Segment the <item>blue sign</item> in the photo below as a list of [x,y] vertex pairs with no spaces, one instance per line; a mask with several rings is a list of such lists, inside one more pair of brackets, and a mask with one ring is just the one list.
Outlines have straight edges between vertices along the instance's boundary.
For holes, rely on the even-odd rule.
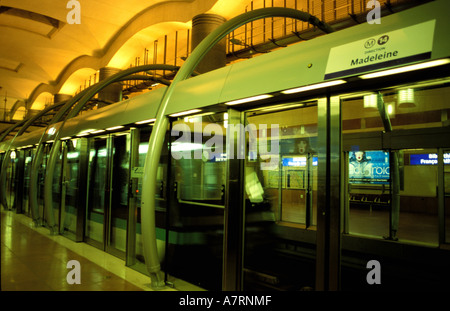
[[[438,155],[433,153],[434,154],[410,154],[410,165],[437,165],[438,163]],[[445,153],[444,156],[444,164],[450,164],[450,153]]]
[[349,153],[349,179],[350,183],[359,184],[389,184],[390,173],[389,156],[389,152],[379,151],[353,151]]
[[[301,156],[297,157],[287,157],[283,158],[282,163],[283,166],[294,167],[305,167],[307,162],[307,157],[305,156]],[[317,166],[318,161],[318,157],[313,157],[313,161],[312,165],[315,166]]]

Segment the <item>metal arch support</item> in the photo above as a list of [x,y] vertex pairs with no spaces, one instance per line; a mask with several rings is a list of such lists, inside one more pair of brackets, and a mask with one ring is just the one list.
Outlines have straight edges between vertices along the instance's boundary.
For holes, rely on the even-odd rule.
[[204,39],[195,49],[188,58],[176,75],[172,83],[168,88],[165,93],[159,107],[154,127],[150,137],[148,150],[145,162],[141,202],[141,209],[142,235],[145,261],[151,277],[151,284],[153,288],[158,289],[164,287],[164,280],[162,276],[160,264],[157,252],[156,237],[155,214],[155,195],[157,171],[166,132],[169,123],[169,119],[165,114],[172,95],[177,83],[190,77],[196,67],[210,49],[232,31],[245,24],[255,20],[271,17],[286,17],[308,22],[317,27],[326,33],[330,33],[334,31],[332,27],[306,12],[302,12],[294,9],[282,8],[264,8],[245,13],[229,20],[217,28]]
[[51,233],[58,229],[54,228],[55,225],[54,214],[49,212],[53,210],[52,189],[54,173],[57,160],[62,143],[60,139],[61,134],[61,130],[64,126],[65,122],[71,118],[76,116],[92,97],[100,91],[112,83],[124,80],[134,73],[153,70],[169,70],[174,71],[179,69],[181,67],[162,64],[151,64],[147,65],[137,66],[117,73],[95,84],[87,89],[77,103],[73,102],[75,104],[63,121],[55,135],[54,142],[50,151],[44,178],[44,207],[48,213],[48,221]]
[[6,131],[6,134],[2,135],[1,141],[5,137],[14,129],[20,126],[22,126],[20,130],[18,131],[10,142],[1,165],[0,178],[0,192],[1,202],[5,209],[9,209],[8,203],[6,199],[6,171],[9,163],[11,151],[11,147],[13,143],[16,138],[24,133],[28,127],[32,125],[34,121],[35,121],[50,111],[64,104],[64,102],[61,102],[48,107],[41,111],[39,113],[32,117],[19,122]]

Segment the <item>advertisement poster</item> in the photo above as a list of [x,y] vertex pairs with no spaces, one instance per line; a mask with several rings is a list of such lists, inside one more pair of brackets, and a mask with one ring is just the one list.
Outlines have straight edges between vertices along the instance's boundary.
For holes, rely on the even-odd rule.
[[355,184],[389,184],[389,179],[390,175],[389,170],[389,153],[382,151],[357,151],[353,152],[349,152],[349,182]]

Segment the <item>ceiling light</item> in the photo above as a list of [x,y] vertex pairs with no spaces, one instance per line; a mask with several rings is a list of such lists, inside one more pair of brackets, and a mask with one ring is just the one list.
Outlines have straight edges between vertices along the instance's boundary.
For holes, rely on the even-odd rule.
[[398,95],[398,107],[401,108],[411,108],[417,106],[415,105],[414,96],[414,89],[408,88],[409,89],[405,89],[399,90]]
[[54,135],[56,132],[56,128],[52,127],[47,131],[47,134],[52,135]]
[[110,131],[120,129],[125,127],[123,126],[113,126],[115,127],[106,128],[106,130]]
[[235,105],[243,103],[251,102],[256,101],[273,97],[273,95],[268,94],[265,94],[261,95],[245,98],[237,100],[230,101],[225,103],[227,105]]
[[364,104],[364,108],[369,109],[377,109],[377,100],[378,102],[377,94],[372,94],[368,95],[365,95],[363,98]]
[[92,134],[96,134],[101,133],[106,131],[102,129],[100,130],[98,130],[90,132]]
[[303,92],[311,90],[318,89],[326,87],[338,85],[346,83],[346,81],[344,80],[334,80],[336,81],[331,81],[320,83],[302,87],[287,90],[280,92],[284,94],[289,94]]
[[135,122],[135,124],[144,124],[154,122],[157,120],[154,118],[153,119],[149,119],[140,121],[139,122]]
[[185,111],[177,113],[175,113],[168,116],[172,117],[176,117],[180,116],[187,115],[199,112],[202,110],[199,109],[195,109],[191,110]]
[[389,75],[407,72],[422,69],[434,67],[444,65],[450,63],[450,59],[447,58],[445,59],[436,60],[418,64],[411,65],[403,67],[391,69],[373,73],[362,75],[361,74],[360,78],[365,79],[375,78]]

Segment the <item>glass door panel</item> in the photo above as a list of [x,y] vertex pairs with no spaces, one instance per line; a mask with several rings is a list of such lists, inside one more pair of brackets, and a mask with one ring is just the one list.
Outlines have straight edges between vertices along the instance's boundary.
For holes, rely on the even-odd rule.
[[25,150],[25,154],[24,173],[24,181],[23,188],[24,186],[23,197],[23,211],[25,215],[30,216],[31,210],[30,212],[29,203],[29,194],[30,182],[31,172],[32,160],[34,153],[35,149],[27,149],[29,150]]
[[127,222],[128,216],[128,195],[129,173],[130,149],[130,135],[125,133],[126,134],[118,135],[112,137],[112,155],[111,178],[111,192],[110,209],[108,227],[108,247],[110,251],[116,249],[122,252],[126,251]]
[[88,199],[86,219],[85,236],[90,240],[97,242],[96,244],[101,248],[103,248],[104,238],[104,225],[107,183],[108,174],[108,163],[107,140],[106,138],[94,138],[90,143],[89,150]]
[[226,128],[227,114],[223,113],[216,114],[191,116],[173,122],[172,127],[171,158],[171,181],[174,192],[167,192],[171,195],[168,215],[169,229],[166,250],[166,271],[170,276],[168,281],[175,282],[176,287],[180,287],[178,278],[208,290],[220,290],[222,286],[222,280],[224,225],[224,202],[226,179]]
[[[303,108],[281,110],[274,112],[272,108],[259,111],[246,113],[246,127],[248,131],[248,150],[245,165],[245,235],[244,258],[244,290],[297,290],[308,287],[314,287],[315,277],[315,266],[314,251],[315,229],[316,222],[317,180],[317,102],[310,102]],[[309,236],[311,244],[306,244],[296,240],[295,236]],[[256,137],[257,144],[251,144]]]
[[61,199],[61,210],[60,233],[74,240],[76,236],[77,224],[78,196],[80,172],[80,150],[81,148],[80,139],[72,139],[64,142],[63,145],[63,164],[62,168],[63,172],[62,176]]

